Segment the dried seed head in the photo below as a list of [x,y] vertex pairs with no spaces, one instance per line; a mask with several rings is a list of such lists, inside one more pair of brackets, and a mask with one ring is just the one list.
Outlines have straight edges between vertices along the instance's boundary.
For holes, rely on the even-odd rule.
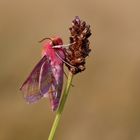
[[89,38],[91,34],[90,27],[91,26],[87,25],[85,21],[81,21],[79,17],[77,15],[74,20],[72,22],[72,27],[69,28],[71,34],[70,39],[70,43],[73,43],[66,52],[66,61],[73,66],[75,67],[71,67],[71,66],[66,64],[66,65],[70,71],[74,74],[76,74],[80,72],[85,70],[85,58],[90,54],[88,53],[92,50],[89,47],[90,42],[89,42],[88,38]]

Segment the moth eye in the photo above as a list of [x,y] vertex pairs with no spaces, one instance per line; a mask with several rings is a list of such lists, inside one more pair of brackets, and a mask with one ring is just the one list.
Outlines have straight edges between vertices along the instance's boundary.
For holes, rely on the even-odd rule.
[[53,40],[52,43],[53,47],[54,46],[56,45],[56,41]]

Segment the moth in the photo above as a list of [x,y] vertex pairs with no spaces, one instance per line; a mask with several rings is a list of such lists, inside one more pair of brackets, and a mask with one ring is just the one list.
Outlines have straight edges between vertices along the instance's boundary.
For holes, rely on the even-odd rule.
[[[34,68],[28,77],[23,84],[20,89],[23,93],[23,95],[25,99],[28,103],[35,103],[39,100],[44,97],[48,97],[50,100],[51,107],[54,112],[58,107],[60,101],[63,83],[63,79],[64,71],[63,66],[65,62],[65,56],[66,58],[65,51],[66,47],[68,47],[72,44],[64,45],[63,46],[63,42],[61,38],[59,37],[55,37],[53,38],[45,38],[39,42],[46,42],[43,44],[42,53],[42,57],[41,59]],[[44,40],[48,39],[48,41],[47,42]]]

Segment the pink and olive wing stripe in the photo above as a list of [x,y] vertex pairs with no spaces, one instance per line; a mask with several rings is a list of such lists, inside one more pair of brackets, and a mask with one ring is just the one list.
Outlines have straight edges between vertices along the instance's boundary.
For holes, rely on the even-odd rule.
[[48,92],[53,82],[54,83],[55,83],[55,79],[52,72],[52,66],[51,66],[49,62],[49,64],[45,62],[44,64],[43,62],[41,69],[39,79],[39,85],[40,91],[45,97],[47,93],[48,96]]
[[41,98],[43,97],[46,92],[48,92],[49,89],[51,84],[50,80],[52,77],[51,67],[49,57],[45,55],[38,63],[33,70],[27,79],[23,84],[21,88],[20,88],[23,93],[24,97],[28,103],[32,103],[36,102]]

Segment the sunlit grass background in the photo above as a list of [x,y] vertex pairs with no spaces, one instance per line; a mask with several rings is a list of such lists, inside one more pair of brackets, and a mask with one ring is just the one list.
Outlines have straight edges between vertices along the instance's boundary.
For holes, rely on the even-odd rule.
[[75,77],[73,83],[75,85],[71,90],[68,100],[65,107],[60,126],[56,135],[56,140],[140,140],[140,7],[139,9],[140,2],[136,0],[88,0],[84,1],[80,0],[75,1],[75,0],[68,1],[62,0],[57,1],[43,0],[31,0],[27,1],[11,0],[0,0],[0,140],[47,140],[48,135],[54,118],[55,113],[51,112],[48,100],[42,100],[38,103],[33,105],[29,105],[25,103],[19,90],[22,83],[40,58],[41,45],[37,42],[44,37],[50,37],[54,35],[59,35],[63,38],[65,43],[68,43],[69,32],[68,27],[71,26],[71,20],[77,15],[90,24],[93,34],[90,39],[92,51],[87,61],[87,67],[86,71],[76,76]]

